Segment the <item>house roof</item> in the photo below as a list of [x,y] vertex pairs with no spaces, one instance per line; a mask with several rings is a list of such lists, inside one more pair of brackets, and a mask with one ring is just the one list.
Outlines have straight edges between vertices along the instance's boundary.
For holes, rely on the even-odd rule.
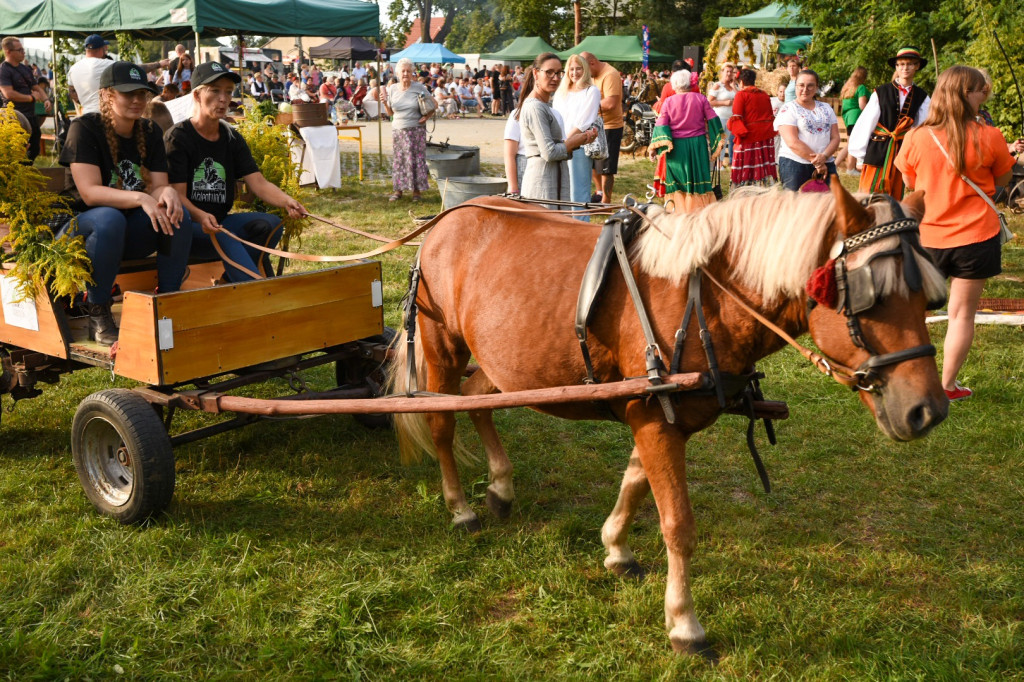
[[[421,19],[416,18],[407,34],[403,49],[408,47],[417,42],[422,38],[422,30]],[[431,36],[436,35],[444,23],[444,17],[432,17],[430,22],[429,33]]]

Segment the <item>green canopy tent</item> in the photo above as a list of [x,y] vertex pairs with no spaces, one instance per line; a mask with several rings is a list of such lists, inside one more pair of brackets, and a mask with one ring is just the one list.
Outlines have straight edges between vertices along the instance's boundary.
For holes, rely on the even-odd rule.
[[[643,52],[640,40],[637,36],[616,36],[589,36],[575,46],[567,50],[557,53],[560,58],[564,60],[571,55],[586,51],[603,61],[620,62],[643,62]],[[676,56],[650,49],[649,56],[649,61],[653,63],[666,63],[675,60]]]
[[517,37],[507,46],[495,53],[486,53],[479,56],[483,59],[510,61],[533,61],[538,55],[548,52],[557,52],[554,48],[540,37]]
[[730,29],[741,28],[757,31],[775,31],[781,33],[805,32],[813,28],[798,17],[798,7],[779,3],[771,3],[765,7],[752,13],[736,17],[720,17],[718,27]]
[[0,34],[22,37],[48,35],[53,31],[82,37],[97,32],[131,31],[146,39],[183,40],[198,34],[209,37],[243,34],[286,36],[351,36],[380,37],[379,6],[359,0],[151,0],[143,3],[138,0],[0,0]]
[[802,50],[806,50],[812,41],[812,35],[803,35],[781,40],[779,40],[778,49],[779,54],[792,55],[796,55]]

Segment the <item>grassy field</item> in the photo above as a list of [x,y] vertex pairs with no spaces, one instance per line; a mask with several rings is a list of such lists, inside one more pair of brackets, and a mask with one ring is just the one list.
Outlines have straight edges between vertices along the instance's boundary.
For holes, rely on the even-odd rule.
[[[663,627],[665,557],[653,502],[647,501],[635,523],[633,547],[649,573],[643,580],[618,579],[603,570],[599,528],[613,504],[631,445],[626,428],[616,424],[563,422],[522,409],[499,413],[496,421],[515,465],[518,497],[510,520],[498,521],[484,511],[485,466],[463,468],[463,478],[485,525],[475,537],[450,530],[435,464],[401,467],[392,432],[367,430],[346,417],[262,424],[177,449],[177,488],[170,512],[145,527],[123,527],[94,513],[79,485],[70,456],[69,432],[76,405],[92,391],[129,384],[98,370],[76,372],[13,411],[7,396],[0,428],[0,679],[548,679],[643,680],[700,679],[1024,679],[1024,486],[1020,473],[1024,446],[1024,349],[1020,327],[982,326],[962,375],[977,396],[951,407],[950,418],[925,440],[901,445],[885,438],[853,395],[817,373],[789,349],[763,363],[767,397],[788,401],[792,417],[778,424],[779,446],[758,439],[776,490],[763,494],[745,447],[742,419],[728,416],[690,442],[690,483],[699,532],[694,591],[698,614],[722,657],[718,665],[672,655]],[[319,193],[307,207],[357,227],[396,236],[412,228],[411,216],[435,213],[441,203],[435,190],[421,203],[386,201],[390,184],[346,180],[341,190]],[[396,327],[413,249],[384,256],[386,323]],[[985,295],[1024,298],[1024,247],[1019,239],[1004,250],[1004,275],[992,281]],[[302,241],[303,250],[355,254],[374,244],[311,224]],[[641,193],[652,167],[646,161],[626,164],[616,188]],[[254,396],[287,389],[280,381],[250,392]],[[329,386],[329,371],[312,372],[313,385]],[[467,443],[480,450],[474,431],[462,420]],[[940,350],[944,324],[931,330]],[[178,427],[206,423],[193,415]],[[1012,226],[1024,238],[1024,219]]]

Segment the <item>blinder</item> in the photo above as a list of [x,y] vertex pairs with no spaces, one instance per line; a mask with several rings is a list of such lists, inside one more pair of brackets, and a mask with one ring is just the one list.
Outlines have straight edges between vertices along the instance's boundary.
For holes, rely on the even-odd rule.
[[[849,333],[854,345],[867,351],[871,356],[854,372],[858,380],[853,388],[871,392],[880,389],[880,378],[875,370],[911,359],[936,355],[935,346],[928,344],[884,354],[877,354],[868,344],[863,334],[858,316],[874,307],[879,301],[871,264],[876,258],[902,256],[904,280],[911,291],[921,291],[924,285],[922,273],[915,257],[915,252],[931,259],[920,243],[918,221],[906,217],[900,205],[890,195],[873,195],[860,201],[865,206],[880,201],[889,201],[894,220],[836,243],[830,255],[832,268],[834,272],[836,296],[834,309],[846,315]],[[865,262],[852,269],[847,269],[847,258],[853,252],[890,236],[898,236],[900,244],[898,248],[872,254]],[[947,300],[943,297],[927,301],[927,309],[932,310],[944,305]]]

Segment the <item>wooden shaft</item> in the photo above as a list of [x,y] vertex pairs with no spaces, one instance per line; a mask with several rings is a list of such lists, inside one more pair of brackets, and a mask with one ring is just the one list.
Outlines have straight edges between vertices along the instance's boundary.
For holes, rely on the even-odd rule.
[[[371,399],[286,401],[258,399],[210,393],[199,397],[200,410],[210,412],[236,412],[271,416],[284,415],[449,412],[501,409],[505,408],[618,399],[647,394],[651,385],[645,376],[613,383],[556,387],[486,395],[405,397]],[[705,386],[704,374],[694,372],[664,376],[665,390],[677,391],[694,390]]]

